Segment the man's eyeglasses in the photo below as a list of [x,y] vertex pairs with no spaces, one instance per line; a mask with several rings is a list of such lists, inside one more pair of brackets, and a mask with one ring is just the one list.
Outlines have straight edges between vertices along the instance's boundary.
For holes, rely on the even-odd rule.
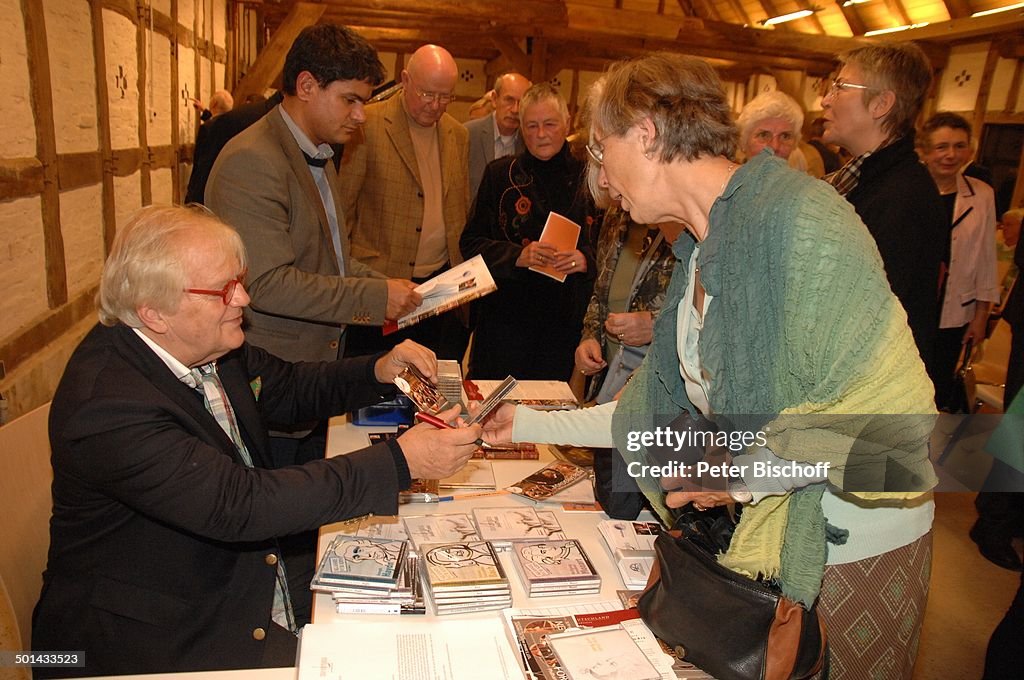
[[442,106],[446,106],[452,102],[455,98],[454,94],[448,93],[428,92],[420,90],[419,87],[413,84],[413,91],[425,104],[439,104]]
[[778,140],[780,144],[788,145],[795,142],[795,135],[791,132],[786,131],[775,134],[768,130],[761,130],[754,133],[753,138],[762,144],[766,145],[770,144],[773,140]]
[[840,91],[845,90],[859,90],[863,91],[868,90],[875,90],[876,88],[866,85],[853,83],[837,78],[832,81],[822,97],[824,98],[837,96]]
[[194,294],[218,297],[222,300],[225,305],[228,305],[233,297],[237,287],[240,285],[244,286],[244,282],[247,274],[247,270],[243,270],[237,277],[227,282],[221,290],[213,290],[190,288],[186,288],[185,292]]

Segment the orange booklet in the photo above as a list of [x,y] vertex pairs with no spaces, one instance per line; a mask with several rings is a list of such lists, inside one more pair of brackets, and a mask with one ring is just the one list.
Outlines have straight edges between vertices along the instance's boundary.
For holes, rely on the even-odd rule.
[[[550,212],[539,240],[543,243],[551,243],[558,252],[570,251],[576,249],[579,236],[581,232],[581,226],[569,219],[555,212]],[[549,265],[528,267],[530,270],[550,277],[560,282],[564,282],[568,275]]]

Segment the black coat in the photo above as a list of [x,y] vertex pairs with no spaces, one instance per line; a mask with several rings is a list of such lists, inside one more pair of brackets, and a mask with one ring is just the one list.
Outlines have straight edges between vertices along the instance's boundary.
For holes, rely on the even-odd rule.
[[[34,614],[32,641],[37,650],[84,650],[87,664],[78,674],[95,675],[260,667],[266,643],[254,638],[255,628],[270,629],[278,547],[275,538],[366,513],[396,514],[398,490],[409,483],[407,466],[396,444],[386,442],[349,455],[271,471],[266,421],[317,420],[389,395],[377,393],[372,356],[329,363],[290,364],[247,344],[219,359],[217,368],[255,467],[247,468],[197,391],[182,383],[130,328],[96,326],[74,352],[52,402],[49,424],[54,475],[50,549],[41,597]],[[71,675],[67,669],[36,669],[36,678]]]
[[[487,166],[460,242],[463,258],[482,255],[499,289],[474,302],[474,336],[468,376],[481,379],[502,379],[509,375],[521,379],[568,380],[573,369],[575,349],[581,337],[582,321],[596,277],[595,243],[598,230],[597,212],[583,185],[583,164],[570,155],[567,143],[560,153],[547,161],[536,160],[529,152],[495,160]],[[587,260],[587,272],[570,274],[563,283],[515,264],[526,244],[539,239],[548,216],[553,210],[582,226],[577,246]]]
[[193,165],[186,193],[185,202],[203,204],[206,184],[215,161],[227,142],[261,118],[283,100],[283,94],[279,91],[265,101],[246,104],[214,117],[201,125],[198,131],[193,156]]
[[929,374],[933,374],[933,347],[937,331],[940,310],[938,292],[940,263],[950,238],[949,220],[934,182],[927,170],[920,162],[914,148],[912,136],[907,136],[871,155],[863,162],[859,184],[846,196],[876,241],[891,288],[905,309],[914,338]]

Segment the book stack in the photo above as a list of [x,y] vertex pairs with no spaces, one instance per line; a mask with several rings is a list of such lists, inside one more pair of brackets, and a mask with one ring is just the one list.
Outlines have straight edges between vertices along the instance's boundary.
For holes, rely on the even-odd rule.
[[654,542],[661,531],[661,525],[656,522],[634,522],[618,520],[606,520],[598,523],[598,529],[616,562],[616,566],[626,589],[641,589],[646,586],[656,557]]
[[530,597],[545,597],[594,594],[600,591],[601,579],[578,541],[574,539],[545,541],[515,541],[511,544],[512,560]]
[[332,540],[319,564],[311,584],[312,590],[330,593],[340,613],[425,613],[422,597],[419,592],[417,556],[408,554],[408,544],[406,540],[342,534]]
[[436,614],[462,613],[506,608],[511,606],[511,594],[508,580],[493,548],[488,541],[464,541],[456,542],[423,544],[419,548],[427,585]]

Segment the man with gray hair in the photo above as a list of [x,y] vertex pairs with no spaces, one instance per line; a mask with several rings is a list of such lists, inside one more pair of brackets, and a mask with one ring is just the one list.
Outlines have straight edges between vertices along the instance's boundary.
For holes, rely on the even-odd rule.
[[935,380],[934,344],[939,317],[938,292],[941,259],[949,241],[949,221],[934,181],[920,162],[914,147],[915,133],[914,124],[932,80],[932,67],[925,53],[912,42],[880,44],[856,48],[839,56],[841,68],[822,99],[825,124],[824,142],[842,146],[855,157],[842,168],[825,178],[851,203],[876,241],[892,291],[904,307],[918,350],[931,377]]
[[[392,98],[366,107],[366,123],[347,145],[340,170],[341,206],[351,223],[351,248],[354,259],[388,276],[422,283],[461,261],[458,239],[466,222],[469,200],[469,185],[467,177],[468,132],[445,110],[453,98],[459,70],[451,53],[438,45],[425,45],[414,51],[401,74],[402,90]],[[458,311],[454,310],[385,337],[379,329],[350,329],[345,350],[349,356],[383,350],[408,337],[433,349],[441,358],[461,360],[469,337]]]
[[[398,491],[409,486],[412,478],[443,478],[459,470],[475,449],[480,427],[440,430],[421,424],[397,438],[346,455],[273,470],[266,423],[326,418],[394,395],[393,378],[408,365],[436,376],[436,360],[428,349],[407,341],[387,354],[328,362],[289,363],[245,342],[241,313],[250,300],[245,288],[247,257],[237,233],[214,217],[185,208],[151,206],[140,210],[119,230],[100,280],[100,321],[73,353],[52,402],[49,425],[53,470],[51,540],[42,593],[33,617],[33,648],[83,650],[84,668],[35,668],[35,678],[106,675],[294,665],[297,627],[277,539],[365,513],[396,515]],[[439,414],[447,420],[457,417],[455,409]]]
[[465,126],[469,133],[469,186],[471,201],[474,199],[487,164],[498,158],[522,153],[525,149],[519,130],[519,107],[522,96],[532,85],[531,81],[521,74],[511,72],[498,76],[491,92],[494,110],[491,115],[467,122]]

